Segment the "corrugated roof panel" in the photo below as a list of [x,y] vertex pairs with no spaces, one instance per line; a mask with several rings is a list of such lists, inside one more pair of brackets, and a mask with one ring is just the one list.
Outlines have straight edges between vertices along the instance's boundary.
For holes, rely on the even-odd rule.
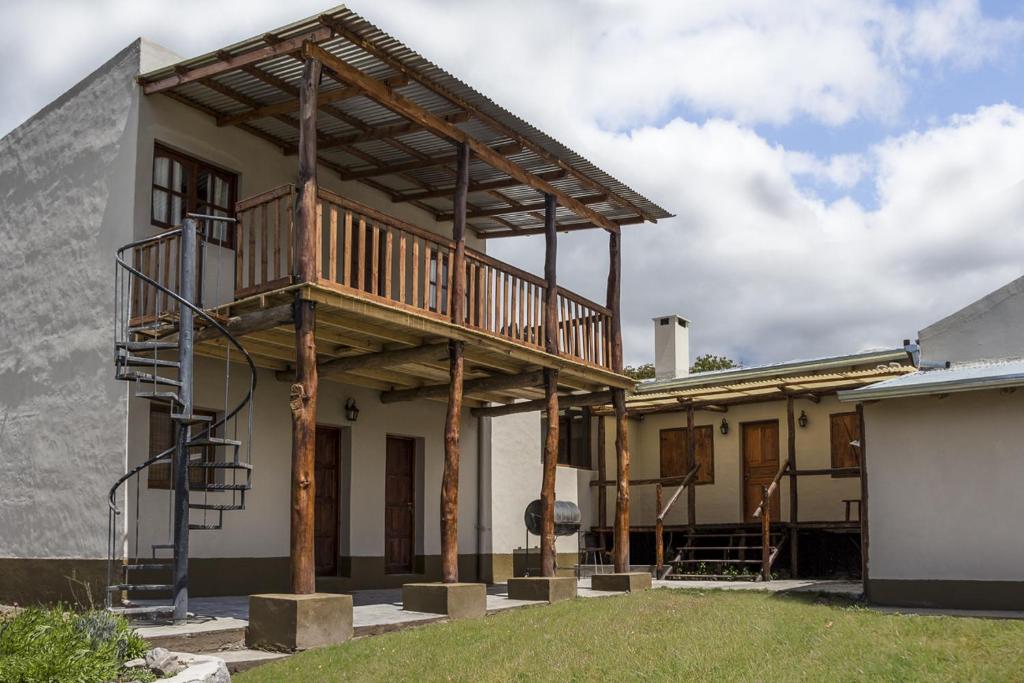
[[[432,86],[428,87],[414,78],[394,90],[439,117],[460,110],[458,99],[475,108],[492,122],[475,116],[456,125],[474,137],[492,146],[510,140],[502,125],[584,176],[657,220],[670,214],[573,151],[506,110],[346,8],[338,7],[324,13],[382,53],[379,58],[338,34],[320,42],[320,46],[378,81],[396,75],[396,69],[386,61],[392,59]],[[363,127],[377,127],[396,124],[395,113],[364,96],[338,101],[330,106],[357,125],[352,129],[329,112],[318,120],[321,135],[343,135]],[[452,144],[431,134],[422,132],[404,135],[398,144],[379,141],[361,143],[358,149],[385,163],[400,163],[417,157],[399,149],[403,145],[414,150],[417,156],[445,156]],[[292,96],[238,69],[217,76],[217,81],[262,104],[286,101]],[[207,110],[214,110],[220,115],[240,113],[251,108],[236,100],[193,83],[172,88]],[[266,45],[261,36],[142,76],[143,80],[151,81],[171,76],[178,70],[219,62],[221,53],[238,55]],[[256,65],[272,79],[281,79],[289,92],[295,92],[301,77],[302,64],[293,56],[273,56]],[[538,174],[558,167],[528,148],[508,157],[527,170]],[[291,143],[297,136],[293,128],[272,118],[251,121],[253,127]],[[321,29],[318,15],[278,29],[272,34],[285,39]],[[594,194],[595,187],[571,175],[554,186],[573,197]],[[636,212],[614,200],[593,206],[594,210],[612,218],[633,218]],[[436,167],[409,173],[423,184],[444,186],[450,175]],[[473,164],[471,182],[484,182],[507,177],[486,164]],[[515,187],[500,190],[514,202],[536,202],[538,193],[528,187]],[[349,156],[325,149],[325,157],[345,167],[366,168],[373,165],[363,159],[341,161]],[[500,220],[479,219],[474,225],[504,227],[504,223],[524,223],[504,217]],[[340,87],[325,68],[324,91]],[[397,187],[406,187],[407,180],[395,186],[395,175],[373,179]],[[567,212],[566,220],[585,222]],[[537,221],[528,216],[526,225]]]

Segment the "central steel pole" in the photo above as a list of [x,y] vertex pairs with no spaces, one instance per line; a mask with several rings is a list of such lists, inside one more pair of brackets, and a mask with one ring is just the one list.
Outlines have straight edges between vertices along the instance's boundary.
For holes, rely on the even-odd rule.
[[[187,419],[176,424],[175,451],[173,465],[174,499],[173,541],[174,545],[173,573],[174,597],[174,622],[181,622],[187,618],[188,596],[189,501],[189,460],[188,445],[191,435],[191,428]],[[182,385],[179,389],[180,413],[184,416],[192,416],[193,356],[193,312],[189,307],[181,305],[179,319],[179,379]],[[183,223],[181,239],[181,265],[179,295],[186,301],[192,304],[195,300],[196,278],[196,221],[188,217]]]

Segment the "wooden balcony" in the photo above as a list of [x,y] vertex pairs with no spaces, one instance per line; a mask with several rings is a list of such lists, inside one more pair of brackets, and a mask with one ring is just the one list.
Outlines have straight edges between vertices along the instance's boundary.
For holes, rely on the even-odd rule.
[[[225,321],[260,320],[260,325],[242,324],[237,330],[259,366],[279,370],[284,380],[295,360],[295,343],[289,307],[297,289],[317,304],[317,349],[323,378],[376,388],[399,399],[412,391],[443,399],[442,385],[448,381],[446,342],[453,339],[467,342],[466,393],[470,403],[540,398],[543,394],[538,371],[546,366],[559,368],[561,389],[594,391],[609,387],[632,387],[630,379],[611,371],[611,314],[607,308],[560,287],[557,295],[558,355],[544,352],[544,323],[545,280],[474,250],[466,249],[466,316],[460,324],[451,320],[454,241],[326,190],[319,190],[316,280],[298,283],[292,274],[294,235],[293,216],[294,188],[287,184],[238,203],[234,258],[234,292],[230,302],[209,309]],[[136,255],[140,270],[175,291],[178,239],[169,238]],[[136,316],[175,316],[174,302],[148,285],[134,291]],[[361,367],[359,357],[419,347],[432,348],[409,362]],[[221,358],[227,351],[220,341],[201,341],[196,352]],[[521,385],[509,386],[508,375],[526,375]],[[206,263],[207,278],[215,265]]]

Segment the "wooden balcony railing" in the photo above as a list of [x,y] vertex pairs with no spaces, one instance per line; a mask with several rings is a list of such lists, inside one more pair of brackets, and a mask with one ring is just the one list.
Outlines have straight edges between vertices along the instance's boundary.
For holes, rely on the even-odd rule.
[[[447,320],[451,317],[454,241],[329,191],[320,188],[318,202],[318,284],[396,307]],[[542,351],[546,282],[541,278],[471,249],[466,250],[466,317],[462,325]],[[292,208],[295,197],[293,186],[287,185],[239,202],[237,208],[235,298],[266,292],[290,284],[293,236]],[[608,309],[560,287],[557,294],[559,354],[596,367],[611,368],[611,315]]]
[[[180,292],[180,234],[164,236],[132,249],[126,256],[133,267],[166,288],[176,293]],[[175,315],[178,311],[178,302],[155,286],[140,279],[133,279],[129,293],[129,319],[134,323],[147,320],[154,320],[165,315]],[[201,242],[197,242],[197,292],[201,292],[203,252]]]

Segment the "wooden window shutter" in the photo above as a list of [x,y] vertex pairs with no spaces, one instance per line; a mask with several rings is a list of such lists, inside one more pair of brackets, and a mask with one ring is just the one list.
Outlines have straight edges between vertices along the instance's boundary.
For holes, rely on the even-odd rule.
[[[861,438],[859,418],[857,412],[830,414],[831,467],[836,468],[854,468],[860,466],[859,450],[850,443],[854,441],[859,442]],[[835,476],[857,476],[853,474],[836,474]]]

